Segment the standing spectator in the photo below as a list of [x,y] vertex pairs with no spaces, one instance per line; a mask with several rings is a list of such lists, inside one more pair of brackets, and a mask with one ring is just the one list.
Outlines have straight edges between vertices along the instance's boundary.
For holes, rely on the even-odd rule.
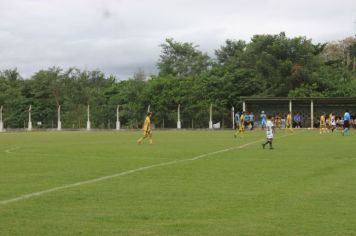
[[301,128],[301,117],[299,113],[295,113],[297,114],[293,117],[294,125],[295,128]]
[[341,122],[341,119],[338,115],[336,118],[336,128],[339,129],[340,129],[340,128],[342,124],[340,124],[344,122]]
[[244,115],[244,126],[248,128],[249,122],[249,116],[248,112],[245,112]]
[[250,121],[251,130],[253,130],[254,126],[254,115],[251,111],[249,115],[249,121],[250,119],[249,123]]

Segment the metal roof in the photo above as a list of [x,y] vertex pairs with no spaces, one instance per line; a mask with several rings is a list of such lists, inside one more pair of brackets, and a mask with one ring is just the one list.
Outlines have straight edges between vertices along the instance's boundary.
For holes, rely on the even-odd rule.
[[240,97],[242,101],[248,102],[249,101],[261,102],[266,101],[309,101],[313,100],[315,102],[319,102],[342,103],[356,103],[356,97]]

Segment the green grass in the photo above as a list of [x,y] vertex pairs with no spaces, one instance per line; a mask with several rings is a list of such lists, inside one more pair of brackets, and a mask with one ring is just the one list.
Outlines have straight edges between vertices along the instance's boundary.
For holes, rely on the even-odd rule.
[[[162,163],[175,162],[92,183],[63,189],[0,205],[0,235],[189,235],[356,235],[356,154],[355,150],[356,133],[351,132],[351,136],[342,137],[340,133],[320,134],[316,131],[298,131],[289,136],[283,131],[278,132],[274,141],[275,150],[262,149],[261,144],[266,134],[260,131],[248,132],[243,137],[233,138],[233,131],[154,131],[154,145],[149,145],[147,141],[139,146],[135,142],[142,132],[62,132],[0,133],[0,202],[40,191]],[[201,155],[231,148],[236,148],[190,161],[182,161]]]

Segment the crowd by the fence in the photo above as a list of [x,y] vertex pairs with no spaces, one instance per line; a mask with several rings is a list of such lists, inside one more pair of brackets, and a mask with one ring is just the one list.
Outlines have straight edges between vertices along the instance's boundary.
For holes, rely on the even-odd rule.
[[[264,123],[266,119],[266,114],[262,110],[257,119],[253,112],[244,112],[244,123],[245,129],[252,130],[255,128],[264,128]],[[279,113],[271,114],[271,120],[276,128],[287,128],[287,114],[283,116]],[[310,125],[303,125],[303,119],[300,113],[295,113],[292,119],[292,128],[310,128]],[[343,117],[339,115],[337,116],[333,113],[330,113],[330,118],[332,114],[333,114],[334,118],[336,122],[336,128],[342,129],[344,122]],[[351,115],[350,123],[350,128],[356,128],[356,116]],[[235,117],[235,121],[237,127],[240,123],[240,118],[242,113],[236,111]],[[319,117],[314,120],[313,124],[313,128],[320,128],[320,119]],[[326,119],[326,125],[331,127],[331,117],[330,119]]]

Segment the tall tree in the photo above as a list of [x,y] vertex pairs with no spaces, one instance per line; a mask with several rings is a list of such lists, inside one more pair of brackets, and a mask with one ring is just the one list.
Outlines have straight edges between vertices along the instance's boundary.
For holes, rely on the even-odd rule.
[[207,54],[202,52],[197,49],[198,46],[191,43],[185,43],[177,42],[170,38],[171,39],[166,39],[165,43],[160,45],[162,49],[159,61],[158,60],[159,75],[164,76],[168,75],[177,76],[195,76],[199,75],[208,69],[210,64],[210,59]]

